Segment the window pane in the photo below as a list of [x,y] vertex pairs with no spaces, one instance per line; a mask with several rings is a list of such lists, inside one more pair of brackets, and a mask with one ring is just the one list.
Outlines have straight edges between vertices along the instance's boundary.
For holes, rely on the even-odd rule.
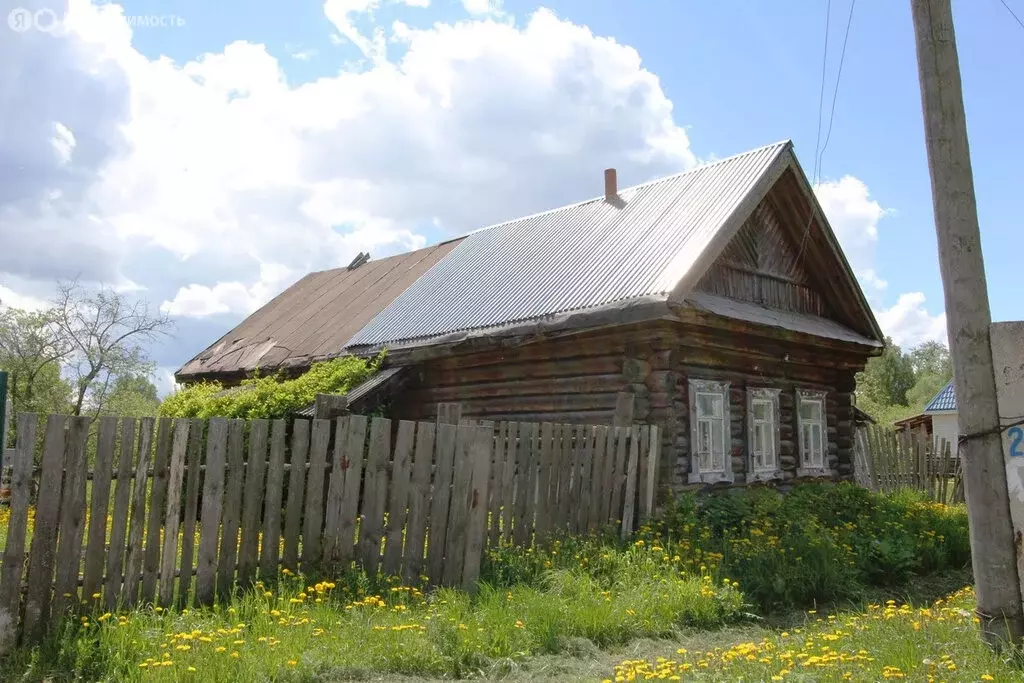
[[822,418],[822,403],[820,399],[802,399],[800,405],[800,416],[802,420],[809,421],[820,421]]
[[697,416],[700,418],[722,418],[723,400],[721,394],[717,394],[702,392],[696,394],[697,402]]
[[772,416],[771,405],[769,401],[757,399],[752,402],[753,414],[755,420],[770,420]]

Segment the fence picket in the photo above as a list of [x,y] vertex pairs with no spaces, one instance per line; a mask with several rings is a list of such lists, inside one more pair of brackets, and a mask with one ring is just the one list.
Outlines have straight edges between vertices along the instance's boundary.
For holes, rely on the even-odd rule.
[[366,416],[360,415],[350,415],[348,425],[348,431],[342,465],[344,472],[344,490],[339,527],[340,542],[338,556],[338,562],[346,563],[352,559],[355,551],[355,525],[359,507],[364,455],[368,423]]
[[[7,528],[7,536],[0,569],[0,657],[10,652],[16,644],[18,632],[22,570],[24,565],[28,515],[32,484],[33,459],[38,416],[30,413],[22,413],[18,419],[18,440],[12,467],[11,482],[10,513]],[[7,445],[0,440],[0,449]]]
[[267,446],[269,424],[266,419],[251,420],[249,434],[249,450],[245,473],[245,481],[243,495],[241,530],[237,576],[238,585],[244,588],[252,582],[258,558],[263,497],[265,482],[264,473],[266,468]]
[[164,524],[164,536],[160,559],[160,570],[158,594],[160,606],[170,606],[174,598],[175,577],[174,572],[177,556],[181,503],[181,492],[184,475],[185,458],[187,450],[190,424],[188,419],[179,418],[174,421],[173,435],[167,483],[167,509]]
[[210,419],[207,443],[205,476],[203,484],[200,523],[200,534],[198,558],[196,570],[196,604],[203,606],[213,605],[215,595],[215,578],[217,566],[218,547],[224,488],[224,473],[228,422],[226,418],[215,417]]
[[648,466],[643,494],[643,501],[641,509],[642,514],[641,521],[647,521],[653,516],[656,497],[656,491],[658,475],[660,468],[660,431],[657,425],[651,425],[647,428],[649,432],[648,457]]
[[486,503],[488,499],[487,490],[491,479],[489,470],[491,465],[494,436],[494,424],[484,424],[475,428],[475,435],[469,447],[469,461],[463,464],[464,468],[471,470],[468,518],[464,556],[462,560],[462,588],[475,592],[480,569],[482,555],[486,539],[488,509]]
[[621,537],[624,541],[634,531],[634,521],[637,475],[639,456],[640,426],[633,426],[630,430],[630,438],[629,453],[626,467],[622,518],[621,523]]
[[401,569],[403,534],[406,528],[409,493],[411,457],[415,443],[416,422],[400,421],[394,447],[387,530],[384,551],[383,572],[389,576],[398,576]]
[[595,446],[595,454],[592,473],[592,481],[591,490],[592,494],[590,516],[588,523],[588,529],[592,531],[602,528],[607,518],[608,500],[608,491],[606,487],[606,472],[609,462],[614,458],[614,429],[604,426],[599,426],[596,433]]
[[63,481],[66,417],[51,414],[48,418],[45,434],[36,512],[30,551],[25,603],[24,632],[28,640],[37,640],[42,637],[49,616],[54,567],[54,551],[56,546],[59,505]]
[[287,501],[285,510],[284,531],[284,543],[282,565],[292,571],[298,571],[299,543],[299,536],[301,528],[301,519],[305,489],[306,460],[308,454],[310,431],[310,424],[308,420],[295,420],[293,424],[293,428]]
[[117,417],[105,416],[99,419],[96,453],[92,483],[91,500],[82,593],[83,600],[90,605],[99,603],[105,554],[107,514],[110,502],[110,495],[113,458],[117,433]]
[[456,425],[439,423],[437,427],[437,441],[436,464],[434,471],[432,494],[427,540],[427,564],[429,581],[433,584],[440,583],[442,575],[451,490],[456,444]]
[[277,577],[281,532],[281,511],[284,477],[284,460],[286,448],[286,438],[287,422],[282,419],[275,419],[273,423],[270,444],[270,457],[267,476],[263,532],[259,564],[261,577],[267,582]]
[[412,472],[408,508],[408,520],[403,558],[403,577],[408,584],[417,580],[421,574],[423,566],[427,519],[426,514],[429,508],[431,468],[433,461],[434,444],[436,431],[436,424],[422,421],[417,427],[415,450],[413,455]]
[[558,457],[558,469],[559,473],[557,490],[558,512],[556,519],[556,527],[563,533],[571,529],[570,516],[573,512],[572,503],[574,488],[578,483],[578,452],[575,446],[578,435],[575,427],[564,423],[561,427],[560,451]]
[[591,487],[591,480],[593,464],[594,446],[596,426],[579,427],[579,437],[582,442],[580,446],[580,458],[578,500],[574,525],[574,533],[587,533],[592,494]]
[[185,492],[185,506],[183,512],[179,589],[176,604],[179,610],[188,605],[195,555],[196,537],[195,532],[197,521],[201,473],[200,468],[203,457],[203,446],[206,423],[202,420],[194,419],[190,421],[188,446],[186,456],[187,462],[186,466],[187,472]]
[[129,524],[126,565],[121,600],[122,606],[128,608],[134,607],[138,600],[143,556],[143,539],[147,494],[148,472],[152,454],[152,444],[155,422],[155,418],[142,418],[139,423],[138,453],[136,460],[137,466],[135,474],[132,496],[131,513]]
[[86,449],[91,418],[76,416],[71,418],[67,439],[65,459],[65,472],[58,529],[58,540],[56,556],[56,577],[54,585],[54,605],[51,615],[53,622],[59,620],[70,607],[79,603],[77,581],[79,574],[81,549],[84,527],[87,460]]
[[104,606],[107,611],[112,611],[116,608],[122,587],[122,575],[125,558],[128,510],[132,484],[131,475],[135,450],[136,421],[132,418],[122,418],[121,423],[121,437],[119,447],[119,455],[109,545],[106,558],[106,575],[104,583]]
[[471,465],[473,444],[477,434],[477,426],[464,422],[457,427],[452,487],[447,526],[445,549],[445,560],[442,575],[442,584],[448,586],[458,586],[461,582],[462,561],[465,554],[469,501],[472,472]]
[[535,521],[534,526],[537,542],[546,542],[551,524],[552,496],[552,482],[555,478],[554,470],[556,447],[555,440],[558,435],[558,426],[546,421],[540,425],[539,458],[537,473],[537,491]]
[[245,420],[233,419],[228,422],[227,449],[227,480],[223,506],[223,516],[217,575],[217,595],[223,599],[229,596],[234,586],[241,510],[242,490],[244,479],[244,460]]
[[329,447],[330,435],[332,425],[330,420],[317,419],[312,422],[312,431],[310,445],[310,465],[307,480],[305,511],[303,516],[302,549],[302,567],[315,566],[321,561],[322,553],[321,537],[323,528],[324,499],[327,453]]
[[374,418],[371,423],[369,448],[365,475],[360,536],[360,554],[365,571],[372,577],[376,575],[380,561],[380,552],[383,533],[384,514],[386,507],[388,484],[388,465],[390,453],[391,431],[391,420],[386,418]]
[[503,432],[505,439],[505,444],[502,455],[504,462],[502,473],[502,479],[500,485],[502,489],[501,497],[502,501],[500,532],[500,539],[507,541],[511,538],[515,501],[516,464],[519,423],[515,422],[503,422]]
[[166,495],[167,469],[169,457],[171,433],[171,419],[165,417],[157,420],[157,437],[150,492],[148,503],[148,519],[146,524],[140,601],[147,604],[152,603],[155,597],[159,561],[161,528],[164,516],[163,506]]
[[340,525],[342,505],[344,493],[345,471],[347,464],[345,457],[345,451],[349,417],[339,417],[335,424],[334,447],[331,459],[331,468],[329,479],[322,544],[322,554],[324,562],[329,566],[338,562],[340,550]]
[[611,486],[611,497],[609,511],[609,521],[616,524],[621,522],[623,511],[623,494],[625,486],[626,474],[625,470],[630,438],[630,427],[616,427],[616,455]]
[[500,540],[504,490],[503,486],[508,422],[499,422],[494,440],[492,466],[488,494],[489,500],[488,511],[488,543],[495,548]]

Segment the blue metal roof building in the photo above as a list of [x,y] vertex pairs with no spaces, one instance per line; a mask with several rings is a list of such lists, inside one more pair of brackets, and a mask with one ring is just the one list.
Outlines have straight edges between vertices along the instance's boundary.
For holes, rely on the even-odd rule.
[[958,407],[953,381],[951,380],[947,384],[927,405],[923,411],[926,413],[957,411]]

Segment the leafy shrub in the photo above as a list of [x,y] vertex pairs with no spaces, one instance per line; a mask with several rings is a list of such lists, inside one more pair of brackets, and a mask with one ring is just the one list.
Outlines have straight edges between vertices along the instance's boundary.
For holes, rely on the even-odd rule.
[[347,356],[313,364],[307,372],[294,379],[283,379],[276,375],[244,379],[239,387],[226,391],[219,382],[203,382],[192,385],[167,397],[161,406],[161,415],[172,417],[189,417],[278,418],[288,416],[312,403],[317,393],[342,394],[359,385],[376,372],[384,358],[383,353],[371,361],[353,356]]
[[932,503],[912,491],[883,496],[849,484],[804,484],[783,495],[769,488],[735,489],[701,495],[685,494],[677,498],[660,520],[644,526],[632,541],[624,543],[613,535],[558,538],[545,547],[523,550],[506,545],[490,549],[484,559],[481,576],[494,586],[539,585],[552,569],[583,569],[602,586],[612,586],[618,578],[636,570],[651,575],[668,570],[738,584],[747,598],[763,609],[784,608],[857,598],[870,586],[895,586],[905,582],[912,576],[966,566],[971,558],[965,508]]

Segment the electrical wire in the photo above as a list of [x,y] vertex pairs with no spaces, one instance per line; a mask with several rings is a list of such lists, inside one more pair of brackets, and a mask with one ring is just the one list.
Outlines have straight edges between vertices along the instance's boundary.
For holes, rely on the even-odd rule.
[[[814,170],[812,182],[812,189],[817,186],[820,179],[821,165],[824,153],[831,135],[843,65],[845,60],[845,54],[848,42],[856,0],[851,0],[850,10],[843,43],[831,107],[828,129],[824,143],[820,149],[816,148]],[[812,200],[810,204],[810,210],[806,226],[801,237],[797,258],[797,262],[801,261],[806,245],[812,223],[817,212],[817,204]],[[820,134],[820,118],[819,120],[819,136]],[[831,1],[828,8],[830,12]],[[826,47],[827,45],[827,32],[826,34]]]
[[1022,28],[1024,28],[1024,23],[1018,15],[1013,11],[1005,0],[999,0],[1004,7]]
[[814,159],[814,165],[812,173],[812,183],[817,183],[818,173],[817,161],[821,140],[822,117],[828,50],[828,43],[830,23],[831,0],[828,0],[826,11],[826,16],[821,80],[819,94],[819,100],[817,124],[816,145]]

